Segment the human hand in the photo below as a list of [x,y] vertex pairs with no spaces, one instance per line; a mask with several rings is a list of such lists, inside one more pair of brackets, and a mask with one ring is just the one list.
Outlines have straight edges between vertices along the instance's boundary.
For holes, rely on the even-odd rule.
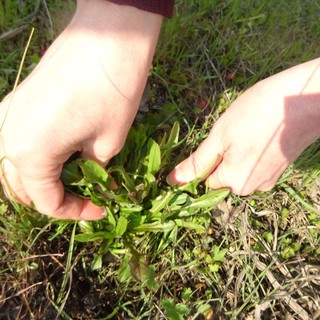
[[76,13],[71,23],[52,45],[31,75],[19,86],[14,95],[10,94],[0,105],[0,121],[3,125],[1,132],[0,149],[2,160],[2,181],[8,195],[29,206],[33,202],[38,211],[57,218],[80,219],[98,219],[103,217],[103,208],[94,205],[88,200],[83,200],[65,192],[60,177],[63,165],[75,152],[80,152],[82,158],[89,158],[105,165],[122,147],[139,105],[156,45],[162,20],[161,16],[146,12],[132,7],[116,5],[104,0],[89,1],[79,0]]
[[320,136],[320,59],[316,59],[283,72],[260,82],[241,95],[219,119],[212,129],[208,137],[191,156],[182,162],[169,174],[167,179],[170,184],[184,184],[196,178],[205,178],[208,186],[215,189],[228,187],[235,193],[239,195],[246,195],[256,190],[265,191],[271,189],[285,169],[299,156],[302,151]]

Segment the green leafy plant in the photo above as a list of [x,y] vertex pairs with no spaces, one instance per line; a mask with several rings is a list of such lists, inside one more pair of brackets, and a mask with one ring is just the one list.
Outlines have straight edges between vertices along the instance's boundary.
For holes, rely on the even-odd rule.
[[210,253],[212,253],[206,256],[206,261],[210,270],[210,271],[214,273],[218,271],[221,264],[223,263],[224,259],[225,256],[228,251],[228,249],[222,249],[215,245],[214,245]]
[[282,246],[281,244],[282,249],[280,253],[282,258],[285,259],[287,259],[295,256],[299,251],[301,247],[301,244],[297,242],[296,242],[290,237],[286,237],[283,239]]
[[[137,241],[150,233],[161,233],[165,235],[178,228],[192,229],[196,232],[204,232],[206,228],[193,218],[199,214],[204,214],[226,197],[230,193],[227,189],[205,192],[199,187],[200,179],[183,186],[169,186],[166,182],[164,176],[164,169],[169,163],[172,151],[179,146],[179,135],[180,127],[178,122],[175,122],[170,133],[165,133],[157,143],[152,137],[152,128],[143,124],[136,128],[132,128],[123,149],[106,170],[93,161],[78,159],[65,165],[61,177],[68,191],[82,197],[91,199],[95,204],[105,207],[106,217],[99,221],[81,221],[77,224],[82,232],[75,235],[75,241],[81,242],[100,241],[101,245],[93,265],[94,269],[102,267],[102,256],[108,252],[116,255],[120,252],[129,253],[130,257],[126,259],[128,267],[123,266],[120,278],[126,279],[127,269],[129,267],[136,280],[151,283],[150,276],[152,270],[147,264],[143,254],[137,251],[136,246]],[[157,236],[158,245],[162,238]]]
[[166,317],[170,320],[183,320],[186,315],[190,312],[190,310],[185,304],[179,303],[175,304],[171,299],[166,299],[162,301],[162,304],[165,309],[165,313]]

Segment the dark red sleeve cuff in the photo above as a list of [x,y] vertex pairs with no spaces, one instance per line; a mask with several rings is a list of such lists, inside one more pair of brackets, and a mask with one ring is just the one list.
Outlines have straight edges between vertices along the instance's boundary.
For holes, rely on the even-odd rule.
[[174,0],[142,0],[109,0],[110,2],[121,5],[126,5],[133,6],[139,9],[158,14],[168,18],[172,17],[174,4]]

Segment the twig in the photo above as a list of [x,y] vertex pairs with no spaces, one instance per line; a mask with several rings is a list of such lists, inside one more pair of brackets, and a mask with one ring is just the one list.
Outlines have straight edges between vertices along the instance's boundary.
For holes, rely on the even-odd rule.
[[[207,52],[207,50],[204,50],[204,53],[208,60],[212,68],[217,75],[221,83],[224,90],[225,91],[227,91],[227,88],[224,81],[223,80],[220,74],[214,64]],[[230,100],[228,96],[227,97],[227,98],[230,103]]]
[[40,282],[36,283],[26,288],[22,289],[15,294],[8,297],[0,300],[0,303],[2,303],[8,300],[21,295],[27,291],[31,289],[36,286],[43,284],[43,282]]
[[52,37],[53,35],[53,24],[49,10],[47,4],[46,0],[44,0],[42,1],[47,15],[49,20],[50,30]]
[[21,26],[10,30],[5,32],[0,35],[0,41],[3,41],[8,40],[15,37],[15,36],[19,34],[28,27],[26,26],[28,25],[23,25]]
[[[275,297],[275,299],[280,298],[282,298],[286,304],[290,307],[301,320],[313,320],[308,314],[293,298],[290,294],[291,293],[280,291],[285,294],[280,296],[279,295],[278,293]],[[280,284],[276,279],[273,274],[270,270],[267,270],[267,266],[262,262],[255,258],[255,262],[257,267],[260,271],[266,272],[266,276],[271,284],[276,290],[280,289],[281,285]],[[264,304],[265,302],[261,304],[263,305]]]
[[21,261],[25,261],[26,260],[39,258],[46,257],[51,257],[55,256],[62,257],[64,256],[64,254],[60,254],[56,253],[58,254],[49,254],[35,255],[29,256],[21,259]]
[[33,36],[34,30],[34,28],[32,28],[30,35],[21,60],[18,72],[12,92],[10,97],[10,101],[6,108],[4,117],[2,123],[1,122],[0,132],[2,131],[3,127],[9,111],[11,105],[13,100],[14,95],[16,91],[22,70],[25,61],[26,55],[28,50]]

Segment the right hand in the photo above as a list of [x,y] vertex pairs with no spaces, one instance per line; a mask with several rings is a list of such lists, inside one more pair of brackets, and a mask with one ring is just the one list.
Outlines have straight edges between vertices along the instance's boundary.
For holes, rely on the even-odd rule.
[[161,16],[146,12],[132,7],[116,5],[104,0],[89,1],[79,0],[76,14],[70,24],[50,48],[34,71],[18,88],[14,94],[6,97],[0,106],[0,123],[4,123],[1,131],[0,152],[4,159],[2,163],[2,181],[8,195],[28,206],[33,202],[39,212],[58,218],[79,219],[98,219],[103,217],[103,208],[96,206],[89,201],[81,199],[65,192],[60,177],[63,165],[73,153],[80,152],[82,158],[92,159],[104,165],[121,150],[138,108],[145,85],[157,41],[162,20]]
[[282,72],[266,79],[253,86],[236,99],[214,125],[209,135],[201,144],[198,149],[182,162],[169,174],[167,179],[169,183],[182,185],[196,178],[204,178],[208,186],[214,189],[227,187],[237,195],[248,195],[256,190],[265,191],[269,190],[273,187],[284,170],[300,155],[303,150],[320,137],[320,59],[315,59]]

